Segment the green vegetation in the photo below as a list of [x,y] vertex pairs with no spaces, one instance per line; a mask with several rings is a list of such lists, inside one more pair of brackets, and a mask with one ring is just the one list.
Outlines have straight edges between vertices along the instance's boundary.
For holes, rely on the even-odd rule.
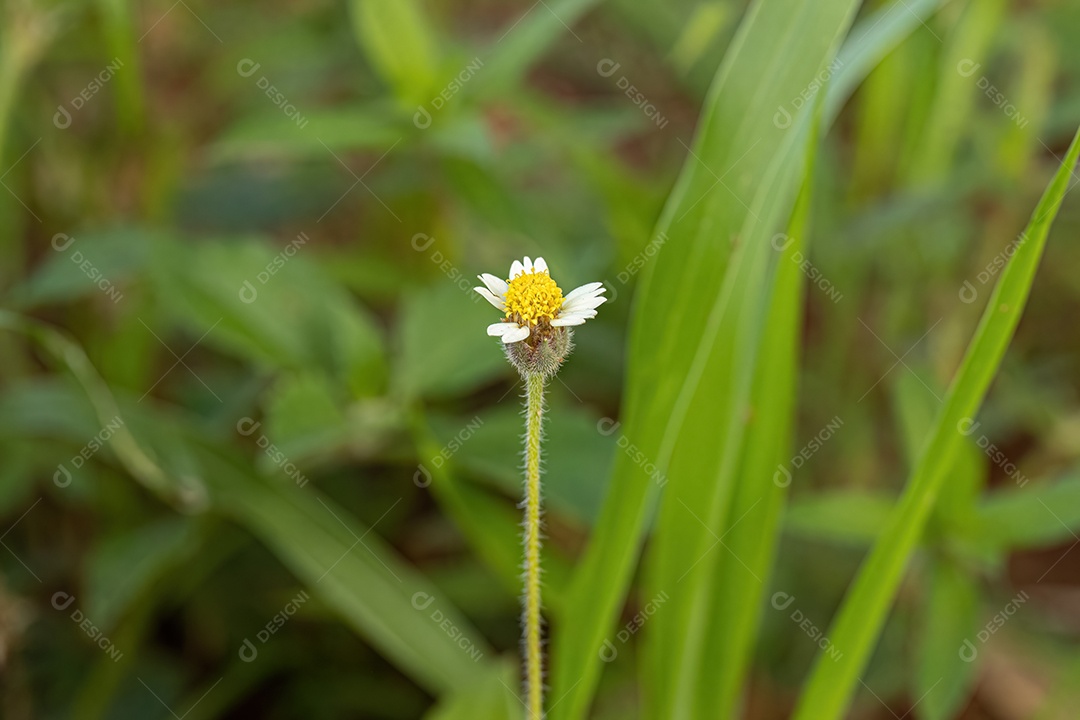
[[572,360],[545,385],[543,589],[547,718],[1072,718],[1076,702],[1080,511],[1080,338],[1069,325],[1080,304],[1080,201],[1072,191],[1080,182],[1080,7],[971,0],[656,2],[431,3],[419,0],[255,3],[0,0],[0,716],[7,718],[526,718],[521,672],[523,383],[484,328],[500,316],[472,290],[476,275],[542,254],[564,291],[603,278],[609,300],[578,335]]

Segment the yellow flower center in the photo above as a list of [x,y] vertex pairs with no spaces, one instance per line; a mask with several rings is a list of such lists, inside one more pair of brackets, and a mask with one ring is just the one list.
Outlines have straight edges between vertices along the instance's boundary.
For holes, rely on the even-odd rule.
[[547,271],[530,273],[523,273],[508,281],[509,285],[505,298],[506,318],[524,324],[535,325],[542,319],[553,320],[563,303],[562,291],[552,279]]

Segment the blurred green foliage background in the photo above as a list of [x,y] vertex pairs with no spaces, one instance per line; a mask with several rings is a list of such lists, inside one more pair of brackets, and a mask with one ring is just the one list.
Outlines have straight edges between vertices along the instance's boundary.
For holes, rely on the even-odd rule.
[[[673,242],[654,230],[682,166],[710,165],[691,151],[721,58],[731,53],[746,3],[555,0],[516,3],[365,0],[251,3],[3,0],[0,64],[0,561],[0,714],[6,718],[496,718],[517,716],[521,385],[484,327],[498,317],[471,289],[477,272],[504,273],[515,257],[544,255],[563,289],[602,278],[612,300],[575,336],[577,350],[550,389],[545,451],[546,602],[552,636],[583,593],[567,590],[622,463],[662,481],[666,464],[616,425],[628,392],[647,406],[673,377],[626,388],[627,347],[642,279]],[[769,112],[775,131],[815,106],[819,86],[850,69],[858,89],[838,98],[804,193],[812,246],[804,256],[794,427],[778,434],[791,484],[776,551],[750,563],[768,569],[741,692],[742,717],[787,718],[854,572],[893,506],[1009,248],[1064,155],[1080,114],[1080,3],[995,0],[905,3],[861,7],[857,28],[897,33],[864,70],[773,54],[745,82],[767,86],[769,61],[788,69],[803,92]],[[1080,202],[1066,196],[1021,327],[906,577],[852,709],[852,718],[1069,718],[1077,700],[1080,552],[1080,338],[1070,325],[1080,306]],[[619,604],[615,625],[596,628],[618,655],[561,710],[603,718],[649,717],[649,658],[637,669],[640,634],[664,608],[639,577]],[[708,168],[706,201],[685,210],[699,226],[763,188],[749,168],[773,147],[732,141],[730,166]],[[672,354],[710,297],[681,297],[678,272],[724,279],[714,265],[690,263],[648,278],[652,295],[676,297],[669,334],[637,339]],[[708,428],[687,429],[687,446],[709,445]],[[553,704],[577,685],[554,677]],[[977,662],[963,660],[965,640],[977,644]],[[986,630],[1023,593],[1004,623]]]

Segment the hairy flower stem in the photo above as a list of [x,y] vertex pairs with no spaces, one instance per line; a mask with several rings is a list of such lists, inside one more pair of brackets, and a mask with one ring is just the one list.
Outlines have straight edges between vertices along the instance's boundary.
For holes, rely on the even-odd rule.
[[543,716],[543,675],[541,645],[540,530],[540,453],[544,384],[544,375],[536,372],[525,373],[527,390],[526,407],[526,484],[524,549],[525,553],[525,624],[523,641],[525,646],[525,679],[529,720],[540,720]]

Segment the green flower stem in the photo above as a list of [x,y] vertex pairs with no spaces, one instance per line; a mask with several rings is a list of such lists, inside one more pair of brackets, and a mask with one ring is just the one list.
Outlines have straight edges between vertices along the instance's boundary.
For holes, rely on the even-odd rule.
[[544,377],[541,373],[531,372],[525,374],[527,390],[526,407],[526,488],[524,549],[525,553],[525,626],[524,630],[525,658],[525,671],[527,690],[527,704],[530,720],[538,720],[543,717],[543,676],[541,649],[540,528],[540,460],[544,383]]

